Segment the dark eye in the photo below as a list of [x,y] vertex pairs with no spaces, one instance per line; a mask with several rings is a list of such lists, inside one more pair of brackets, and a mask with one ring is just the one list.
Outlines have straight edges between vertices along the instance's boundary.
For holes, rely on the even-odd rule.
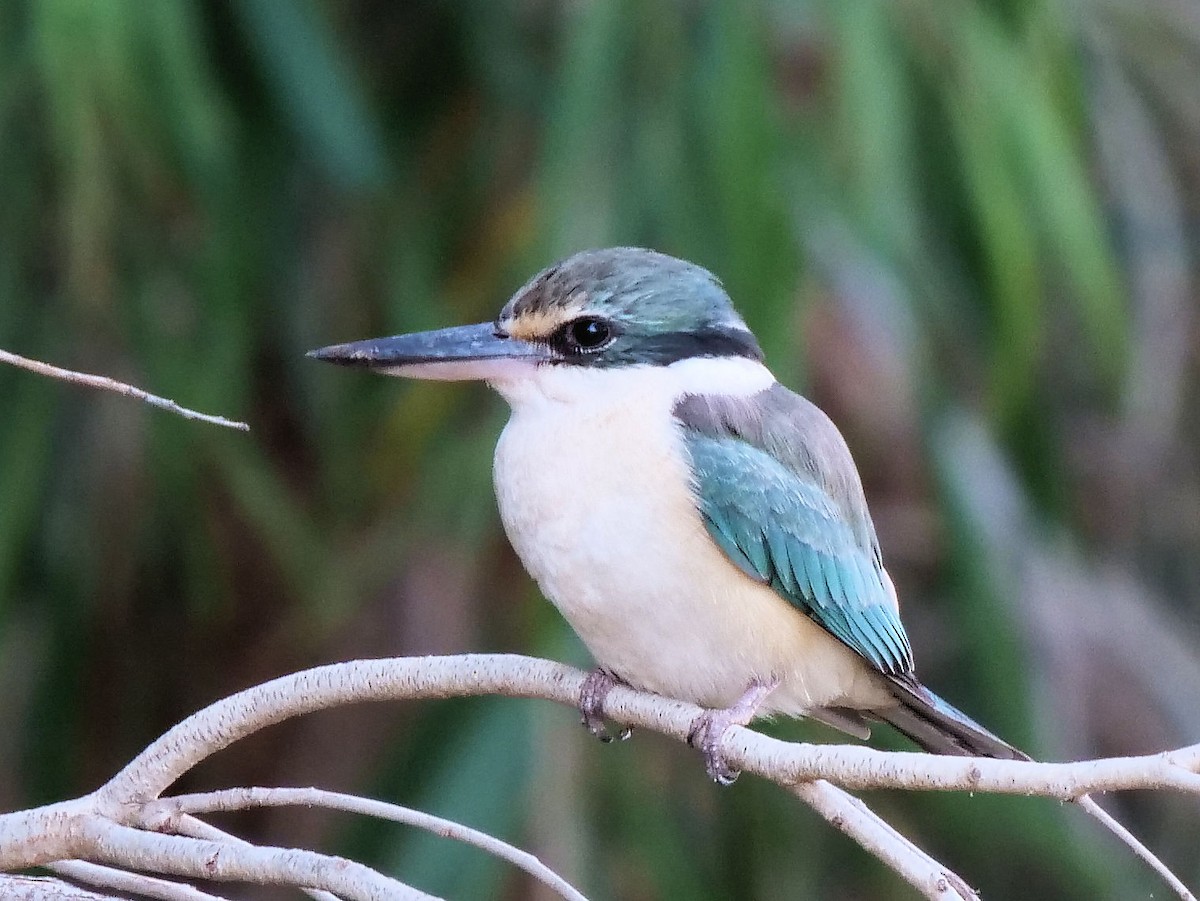
[[608,342],[612,335],[612,329],[609,323],[602,319],[594,317],[583,317],[573,321],[566,326],[563,341],[568,351],[581,352],[596,350]]

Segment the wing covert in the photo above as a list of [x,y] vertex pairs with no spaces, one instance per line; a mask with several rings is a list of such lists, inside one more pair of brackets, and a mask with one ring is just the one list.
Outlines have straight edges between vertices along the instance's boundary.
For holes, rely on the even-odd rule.
[[818,477],[791,461],[784,462],[730,428],[699,430],[683,419],[686,448],[691,456],[698,508],[710,535],[735,565],[772,589],[884,673],[897,674],[912,670],[911,648],[883,575],[874,541],[873,527],[855,523]]

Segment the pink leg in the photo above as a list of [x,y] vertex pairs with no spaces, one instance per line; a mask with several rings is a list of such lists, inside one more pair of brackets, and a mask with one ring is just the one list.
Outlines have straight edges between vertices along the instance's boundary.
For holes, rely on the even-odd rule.
[[[613,737],[608,731],[604,723],[603,706],[605,699],[613,687],[624,682],[601,668],[589,673],[580,691],[579,709],[582,717],[582,724],[594,736],[605,742],[611,742]],[[625,725],[618,734],[619,740],[627,740],[632,733],[631,727]]]
[[693,721],[688,738],[689,744],[703,752],[707,773],[716,782],[723,785],[732,784],[740,774],[725,762],[721,746],[725,732],[733,725],[745,726],[751,722],[764,701],[779,684],[779,678],[768,681],[755,680],[731,707],[721,710],[708,710]]

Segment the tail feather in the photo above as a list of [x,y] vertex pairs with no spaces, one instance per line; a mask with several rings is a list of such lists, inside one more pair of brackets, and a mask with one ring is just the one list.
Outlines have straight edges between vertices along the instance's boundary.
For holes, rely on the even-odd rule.
[[872,711],[873,716],[891,725],[926,750],[938,754],[1029,760],[1028,755],[1004,741],[928,689],[910,675],[888,676],[888,687],[899,703],[896,707]]

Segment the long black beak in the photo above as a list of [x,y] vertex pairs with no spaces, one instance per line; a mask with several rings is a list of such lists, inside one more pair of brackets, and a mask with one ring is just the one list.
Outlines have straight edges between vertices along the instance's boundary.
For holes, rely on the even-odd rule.
[[526,374],[537,364],[558,359],[549,347],[498,334],[492,322],[334,345],[310,351],[307,356],[343,365],[369,368],[391,375],[424,379],[449,380],[504,380]]

